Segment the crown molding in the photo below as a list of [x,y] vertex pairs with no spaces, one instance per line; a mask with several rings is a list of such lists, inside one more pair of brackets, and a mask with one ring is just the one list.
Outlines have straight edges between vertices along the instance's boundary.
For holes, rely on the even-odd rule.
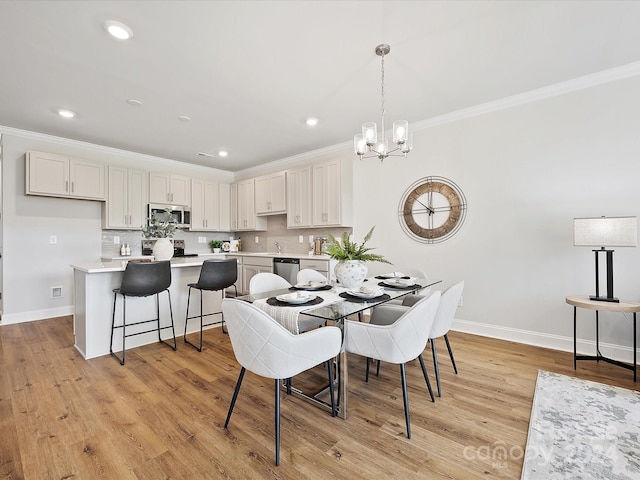
[[511,96],[498,100],[463,109],[421,121],[412,123],[412,131],[420,130],[473,117],[535,102],[554,97],[579,91],[615,81],[640,75],[640,61],[584,76],[527,92]]
[[203,166],[150,155],[82,141],[36,132],[0,125],[0,136],[3,134],[15,136],[25,139],[40,141],[44,141],[62,146],[77,148],[83,148],[93,152],[107,156],[114,156],[123,157],[128,160],[132,159],[152,165],[154,168],[160,165],[166,167],[174,168],[178,165],[181,170],[190,170],[201,173],[204,172],[230,176],[232,172],[212,167]]

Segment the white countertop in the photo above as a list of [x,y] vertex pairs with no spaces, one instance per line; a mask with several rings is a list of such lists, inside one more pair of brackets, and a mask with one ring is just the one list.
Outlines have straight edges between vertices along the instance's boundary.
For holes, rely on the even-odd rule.
[[[239,256],[248,256],[280,258],[292,258],[314,260],[330,260],[329,255],[316,255],[289,253],[284,253],[280,254],[274,253],[246,252],[235,252],[227,254],[223,253],[218,254],[210,253],[198,254],[198,257],[180,257],[171,259],[171,264],[172,268],[180,268],[196,266],[201,266],[204,261],[210,258],[225,258],[226,255]],[[127,261],[139,259],[153,259],[153,256],[141,256],[114,257],[109,261],[103,257],[105,261],[93,263],[83,263],[69,265],[74,269],[87,273],[103,273],[124,271]]]

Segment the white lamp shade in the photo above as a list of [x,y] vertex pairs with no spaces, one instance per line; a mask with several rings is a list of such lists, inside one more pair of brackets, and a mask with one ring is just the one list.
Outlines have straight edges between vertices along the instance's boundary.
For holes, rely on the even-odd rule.
[[637,217],[592,217],[588,218],[574,218],[574,246],[580,246],[603,247],[633,247],[637,246]]

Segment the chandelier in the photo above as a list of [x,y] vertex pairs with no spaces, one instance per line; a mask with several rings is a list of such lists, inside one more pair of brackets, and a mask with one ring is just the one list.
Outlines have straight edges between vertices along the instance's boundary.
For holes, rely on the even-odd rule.
[[384,121],[385,107],[384,72],[384,63],[385,55],[389,54],[390,50],[390,46],[386,44],[381,44],[376,47],[375,51],[377,55],[381,57],[381,128],[379,137],[378,135],[376,122],[367,122],[362,125],[362,133],[354,135],[354,151],[361,159],[376,157],[382,161],[389,156],[404,156],[405,158],[412,148],[412,137],[409,133],[408,128],[408,122],[405,120],[398,120],[393,123],[393,143],[397,146],[393,150],[389,150],[389,142],[385,135],[385,119]]

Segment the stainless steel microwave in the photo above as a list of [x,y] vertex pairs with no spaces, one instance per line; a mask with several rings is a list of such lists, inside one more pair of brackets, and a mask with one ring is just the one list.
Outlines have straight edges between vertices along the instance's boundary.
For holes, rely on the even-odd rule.
[[148,219],[155,218],[161,221],[166,221],[168,217],[173,219],[177,224],[177,228],[189,228],[191,221],[190,209],[185,206],[181,206],[157,204],[148,204]]

